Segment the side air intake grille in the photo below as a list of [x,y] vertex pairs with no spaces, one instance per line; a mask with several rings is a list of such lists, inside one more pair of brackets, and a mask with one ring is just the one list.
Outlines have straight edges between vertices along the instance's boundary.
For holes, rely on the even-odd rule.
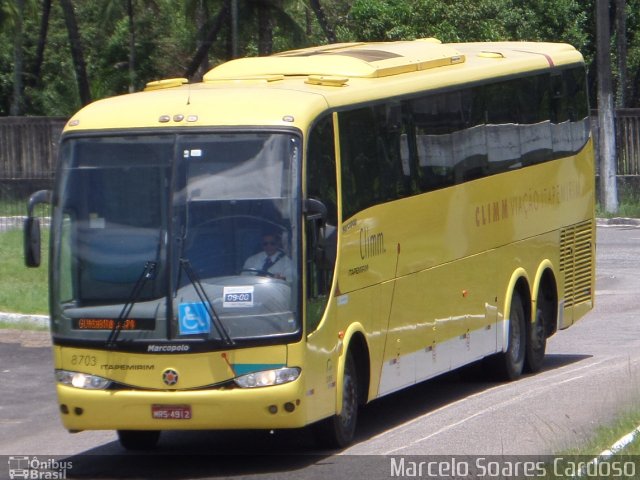
[[593,230],[592,221],[587,221],[565,229],[561,232],[560,247],[560,270],[564,272],[565,292],[565,306],[569,307],[592,299],[593,269]]

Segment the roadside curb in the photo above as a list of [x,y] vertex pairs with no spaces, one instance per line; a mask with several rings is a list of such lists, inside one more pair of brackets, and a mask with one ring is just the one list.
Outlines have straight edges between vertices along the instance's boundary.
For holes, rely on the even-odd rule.
[[26,324],[38,327],[45,328],[49,328],[49,315],[21,314],[4,312],[0,312],[0,322],[6,322],[6,323],[19,325],[20,324],[24,325]]
[[629,445],[634,442],[636,438],[640,433],[640,425],[638,427],[618,440],[608,449],[603,451],[596,457],[591,460],[587,465],[583,466],[574,478],[579,478],[590,475],[588,474],[590,466],[596,466],[600,463],[609,461],[611,458],[620,453]]
[[617,217],[612,218],[596,218],[596,225],[601,227],[616,226],[632,226],[636,227],[640,226],[640,219],[635,218]]

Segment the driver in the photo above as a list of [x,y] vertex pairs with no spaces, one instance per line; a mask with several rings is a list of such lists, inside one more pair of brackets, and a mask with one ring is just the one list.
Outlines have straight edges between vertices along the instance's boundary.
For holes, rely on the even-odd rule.
[[292,281],[292,262],[282,249],[281,236],[276,233],[265,233],[262,238],[262,251],[249,257],[244,263],[243,270],[255,271],[256,275],[268,275],[280,279]]

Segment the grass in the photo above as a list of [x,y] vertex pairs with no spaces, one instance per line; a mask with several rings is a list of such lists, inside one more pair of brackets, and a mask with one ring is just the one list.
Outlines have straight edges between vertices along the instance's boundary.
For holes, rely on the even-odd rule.
[[[593,460],[599,457],[601,453],[608,450],[621,439],[637,429],[640,424],[640,407],[634,407],[623,412],[612,423],[599,427],[591,438],[582,445],[555,455],[554,462],[547,465],[548,475],[541,478],[553,479],[576,478],[638,478],[637,459],[640,454],[640,434],[635,435],[633,441],[617,452],[613,452],[613,456],[599,458],[598,464],[593,463]],[[580,468],[586,469],[581,477],[578,473]],[[631,476],[619,474],[623,471],[627,471]],[[614,473],[613,468],[618,468],[618,473]],[[557,467],[555,461],[558,460]]]
[[[622,412],[611,424],[599,427],[594,434],[585,444],[565,452],[566,455],[574,455],[595,457],[604,451],[608,449],[621,438],[636,429],[640,424],[640,407],[636,407]],[[640,435],[637,435],[634,441],[616,455],[640,455]]]
[[[27,213],[27,207],[28,199],[0,198],[0,216],[25,216]],[[37,205],[34,212],[36,216],[45,217],[49,215],[50,209],[49,205]]]
[[7,329],[13,329],[25,331],[49,331],[49,327],[40,325],[35,323],[25,321],[11,322],[0,320],[0,330]]
[[599,203],[596,206],[596,216],[600,218],[625,217],[626,218],[640,218],[640,191],[631,187],[630,185],[622,185],[618,192],[619,205],[618,212],[614,214],[607,213]]
[[48,314],[48,288],[47,284],[48,258],[47,252],[48,238],[48,230],[43,228],[42,243],[42,266],[33,269],[25,267],[23,252],[23,235],[21,229],[13,229],[8,231],[0,233],[0,311],[27,314]]
[[26,215],[26,202],[17,200],[2,200],[0,203],[0,216],[5,216]]

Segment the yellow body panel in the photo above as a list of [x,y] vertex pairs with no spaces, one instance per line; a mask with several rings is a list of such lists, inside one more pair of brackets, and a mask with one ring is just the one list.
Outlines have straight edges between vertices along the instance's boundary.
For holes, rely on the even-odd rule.
[[[378,365],[392,365],[399,370],[404,357],[421,350],[429,360],[441,356],[438,346],[457,340],[470,356],[459,353],[457,361],[446,369],[453,368],[506,348],[506,339],[500,325],[508,317],[513,285],[520,276],[526,278],[532,289],[538,285],[540,266],[548,266],[563,286],[558,247],[561,227],[579,223],[592,216],[594,174],[589,146],[574,159],[547,163],[503,175],[501,179],[490,177],[454,187],[368,209],[347,220],[342,227],[342,254],[338,272],[339,292],[350,301],[344,308],[344,317],[363,322],[369,332],[381,332],[385,348],[372,347],[372,377],[376,376]],[[558,328],[565,328],[593,307],[590,301],[564,310],[564,321]],[[392,296],[385,297],[377,293],[381,282],[395,283]],[[407,375],[415,381],[420,380],[420,365],[409,365],[416,373],[402,373],[403,380],[399,387],[412,383],[404,381]],[[482,332],[484,344],[474,354],[472,332]],[[388,320],[374,320],[382,314],[388,315]],[[370,392],[372,398],[384,392]]]

